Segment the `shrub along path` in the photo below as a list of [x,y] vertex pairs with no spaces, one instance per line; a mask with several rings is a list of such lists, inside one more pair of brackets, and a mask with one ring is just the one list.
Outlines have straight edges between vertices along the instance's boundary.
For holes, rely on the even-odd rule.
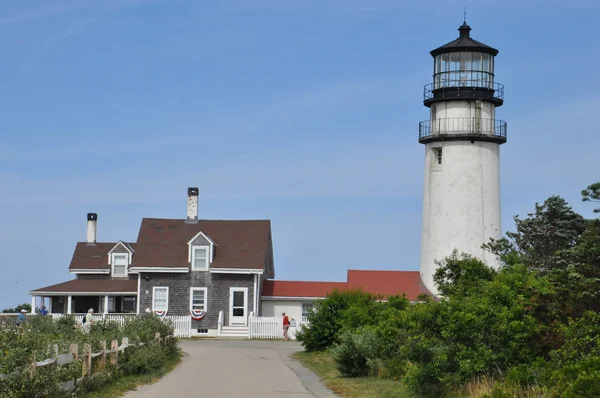
[[144,386],[127,394],[125,398],[147,398],[171,396],[184,397],[285,397],[334,397],[335,395],[323,385],[315,375],[289,356],[295,352],[303,350],[297,342],[244,340],[181,340],[180,345],[184,353],[183,362],[179,367],[154,384]]

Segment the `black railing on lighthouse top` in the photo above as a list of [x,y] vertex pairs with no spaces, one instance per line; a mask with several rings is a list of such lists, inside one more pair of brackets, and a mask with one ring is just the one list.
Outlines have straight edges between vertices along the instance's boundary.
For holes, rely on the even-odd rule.
[[501,143],[506,142],[507,134],[507,123],[503,120],[480,118],[442,118],[438,119],[419,122],[419,141],[422,142],[434,141],[438,139],[443,140],[450,139],[454,140],[465,139],[481,139],[487,141],[492,141]]
[[465,79],[449,80],[442,79],[424,86],[424,102],[429,102],[437,100],[442,100],[446,98],[458,98],[463,97],[466,99],[491,99],[500,104],[504,102],[504,86],[499,83],[479,79],[475,79],[463,80]]

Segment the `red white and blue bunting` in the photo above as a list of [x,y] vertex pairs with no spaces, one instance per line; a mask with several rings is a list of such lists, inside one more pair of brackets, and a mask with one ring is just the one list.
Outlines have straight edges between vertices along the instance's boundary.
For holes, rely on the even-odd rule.
[[155,309],[154,314],[159,317],[164,317],[165,315],[166,317],[167,311],[156,310]]
[[205,317],[206,313],[205,311],[199,311],[194,310],[190,311],[191,318],[196,321],[200,321],[201,320]]

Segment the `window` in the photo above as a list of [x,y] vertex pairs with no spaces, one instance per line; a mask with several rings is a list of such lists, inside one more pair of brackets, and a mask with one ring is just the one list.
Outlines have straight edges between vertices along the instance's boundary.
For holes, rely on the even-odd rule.
[[438,164],[442,165],[442,148],[437,148],[436,151],[437,156],[437,160]]
[[126,254],[114,254],[112,261],[112,275],[115,277],[127,277],[128,255]]
[[207,288],[190,288],[190,311],[206,311],[207,305],[206,306],[207,300]]
[[[109,296],[108,299],[108,310],[105,312],[114,312],[115,310],[115,305],[114,296]],[[105,296],[101,296],[100,299],[99,311],[100,313],[104,313]]]
[[309,315],[313,310],[313,303],[302,303],[302,322],[307,322],[307,321]]
[[135,312],[136,310],[136,297],[131,296],[129,297],[123,297],[122,306],[122,312]]
[[192,249],[192,270],[208,270],[208,247],[204,246],[200,247],[201,246],[194,246]]
[[168,311],[168,297],[169,287],[153,287],[152,310],[155,311]]

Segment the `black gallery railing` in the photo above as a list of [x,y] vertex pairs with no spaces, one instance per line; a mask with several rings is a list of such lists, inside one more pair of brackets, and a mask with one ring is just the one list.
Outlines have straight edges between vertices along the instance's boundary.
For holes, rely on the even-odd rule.
[[504,85],[491,81],[478,79],[472,80],[456,79],[458,80],[444,80],[437,82],[428,84],[424,86],[424,101],[446,97],[447,95],[453,98],[464,96],[468,98],[492,98],[500,101],[504,101]]
[[503,120],[480,118],[442,118],[440,119],[423,121],[419,123],[419,139],[432,136],[445,134],[450,135],[464,135],[487,136],[506,139],[507,131],[507,123]]

